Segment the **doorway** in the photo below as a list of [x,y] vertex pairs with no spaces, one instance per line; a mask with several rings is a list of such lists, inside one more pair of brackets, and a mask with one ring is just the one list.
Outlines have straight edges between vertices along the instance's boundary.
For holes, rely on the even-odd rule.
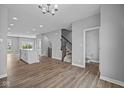
[[84,60],[84,67],[85,67],[87,63],[99,63],[99,27],[92,27],[94,28],[89,28],[84,30],[84,58],[83,56]]
[[52,44],[49,40],[48,44],[49,42],[48,47],[48,57],[52,58]]
[[42,44],[42,56],[44,56],[52,58],[52,43],[49,38],[45,35],[43,35]]

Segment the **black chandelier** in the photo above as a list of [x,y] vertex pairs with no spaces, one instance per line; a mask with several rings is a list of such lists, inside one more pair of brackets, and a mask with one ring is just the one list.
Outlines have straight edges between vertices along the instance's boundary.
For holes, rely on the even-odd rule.
[[37,7],[40,8],[43,14],[48,14],[55,15],[55,12],[58,11],[58,5],[56,4],[41,4]]

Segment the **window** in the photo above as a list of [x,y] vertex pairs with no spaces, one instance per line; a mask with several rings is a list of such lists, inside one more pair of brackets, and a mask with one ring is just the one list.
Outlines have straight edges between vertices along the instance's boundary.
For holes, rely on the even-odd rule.
[[29,41],[22,41],[21,44],[21,49],[33,49],[33,42]]
[[7,41],[8,45],[8,50],[11,50],[12,48],[12,39],[8,39]]

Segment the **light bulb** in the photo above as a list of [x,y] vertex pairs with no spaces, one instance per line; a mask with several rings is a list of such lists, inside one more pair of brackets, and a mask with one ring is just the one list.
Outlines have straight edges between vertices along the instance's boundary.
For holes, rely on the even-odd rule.
[[55,5],[54,6],[55,11],[58,11],[58,5],[57,4]]
[[42,8],[42,4],[41,4],[37,7]]
[[47,4],[47,6],[50,6],[52,4]]
[[19,19],[16,17],[11,18],[16,21]]
[[45,15],[46,12],[46,8],[43,8],[42,11]]
[[53,15],[55,14],[55,10],[53,8],[51,11],[52,16]]
[[11,30],[11,28],[8,28],[8,30]]
[[10,26],[13,26],[15,24],[10,24]]
[[43,25],[40,25],[40,27],[43,27]]
[[54,8],[58,9],[58,5],[56,4],[55,3]]

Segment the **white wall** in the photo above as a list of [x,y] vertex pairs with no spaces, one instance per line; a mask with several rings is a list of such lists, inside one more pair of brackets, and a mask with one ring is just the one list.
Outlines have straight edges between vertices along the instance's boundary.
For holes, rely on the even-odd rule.
[[36,43],[35,44],[36,48],[38,51],[39,56],[42,56],[42,36],[43,35],[40,34],[36,35]]
[[6,75],[7,71],[6,72],[7,64],[7,54],[6,56],[7,52],[6,49],[7,51],[7,33],[8,19],[8,10],[3,6],[5,5],[0,5],[0,39],[4,41],[0,41],[0,78]]
[[85,57],[90,57],[91,59],[92,60],[98,62],[99,60],[99,29],[93,29],[95,30],[90,30],[85,32],[85,48],[86,54],[85,52]]
[[42,35],[41,34],[37,34],[39,35],[36,35],[36,49],[41,49],[42,47],[42,41],[41,43],[42,39]]
[[[101,8],[101,22],[100,39],[100,49],[101,47],[100,56],[100,68],[101,76],[103,76],[117,80],[122,81],[124,82],[124,5],[102,5]],[[124,83],[123,84],[124,86]]]
[[[42,40],[43,40],[42,44],[43,54],[44,52],[47,53],[44,51],[47,51],[48,47],[47,43],[48,41],[52,43],[52,58],[58,59],[61,60],[61,58],[62,54],[60,48],[61,50],[61,39],[60,41],[61,37],[61,30],[56,30],[58,31],[47,32],[49,33],[42,34]],[[46,39],[44,39],[45,37]],[[47,39],[47,38],[48,38],[49,39]],[[45,44],[45,42],[46,42],[46,43]]]
[[19,38],[17,37],[8,37],[8,40],[9,38],[12,42],[12,46],[11,49],[12,47],[11,52],[16,53],[20,52],[19,51]]
[[93,27],[101,25],[100,24],[100,16],[98,13],[97,15],[91,16],[87,18],[77,21],[73,23],[72,24],[72,64],[81,65],[79,66],[84,67],[83,56],[83,31],[84,29]]

